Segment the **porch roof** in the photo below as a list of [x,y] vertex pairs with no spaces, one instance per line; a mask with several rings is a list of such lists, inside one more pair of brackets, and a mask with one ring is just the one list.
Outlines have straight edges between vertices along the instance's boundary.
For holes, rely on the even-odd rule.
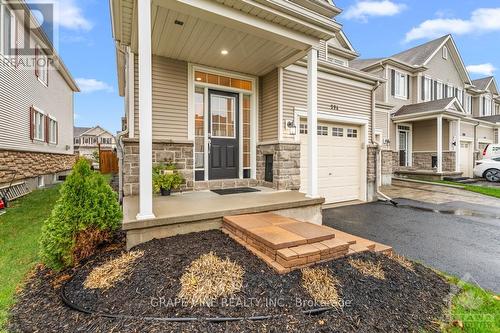
[[453,97],[443,99],[426,102],[407,105],[403,106],[396,112],[392,115],[394,120],[403,120],[414,119],[418,120],[421,118],[427,118],[439,115],[448,115],[452,117],[464,118],[466,115],[459,101],[454,97]]

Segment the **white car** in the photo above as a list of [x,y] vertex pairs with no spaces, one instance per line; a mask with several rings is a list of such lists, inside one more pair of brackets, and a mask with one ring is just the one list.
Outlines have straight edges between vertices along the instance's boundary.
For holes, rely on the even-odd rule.
[[473,171],[475,177],[485,178],[487,180],[491,182],[500,182],[500,157],[494,157],[490,159],[483,159],[476,162],[476,165]]

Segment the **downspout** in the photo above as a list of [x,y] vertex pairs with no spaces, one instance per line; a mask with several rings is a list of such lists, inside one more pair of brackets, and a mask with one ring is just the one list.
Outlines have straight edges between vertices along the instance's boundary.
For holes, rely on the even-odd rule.
[[376,141],[375,133],[376,125],[376,114],[375,107],[376,109],[375,94],[376,90],[380,87],[381,83],[379,80],[374,87],[371,92],[372,102],[372,127],[371,140],[372,144],[376,146],[375,163],[375,184],[376,194],[380,197],[382,197],[385,202],[389,202],[395,206],[397,206],[398,203],[394,201],[389,197],[380,191],[378,186],[379,182],[378,176],[379,174],[378,170],[381,170],[381,149],[380,145]]
[[[125,116],[127,121],[126,124],[127,124],[126,129],[122,131],[117,133],[117,155],[119,163],[119,173],[118,171],[119,179],[119,201],[121,205],[123,201],[123,167],[124,163],[123,162],[125,153],[124,150],[123,137],[129,134],[129,128],[130,126],[128,110],[129,111],[130,96],[126,97],[125,110]],[[123,53],[126,58],[126,66],[128,67],[128,63],[130,60],[125,52],[117,44],[117,48],[119,52]],[[128,92],[129,78],[127,77],[125,72],[126,91],[128,95]]]
[[474,146],[473,163],[473,167],[476,165],[478,149],[479,148],[478,144],[477,129],[477,128],[480,124],[479,122],[474,125]]

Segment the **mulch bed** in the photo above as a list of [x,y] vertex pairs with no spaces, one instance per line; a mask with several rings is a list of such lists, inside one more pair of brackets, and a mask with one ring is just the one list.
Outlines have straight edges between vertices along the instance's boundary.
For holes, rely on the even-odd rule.
[[[303,314],[302,310],[318,307],[301,286],[301,272],[297,271],[284,275],[278,275],[260,260],[219,231],[209,231],[150,241],[134,248],[145,252],[136,262],[129,276],[106,291],[87,289],[83,288],[83,282],[92,269],[110,258],[117,257],[123,249],[116,246],[110,250],[102,251],[72,271],[54,274],[42,268],[38,269],[19,295],[17,304],[12,308],[9,326],[10,331],[35,332],[107,332],[111,331],[124,332],[146,331],[151,332],[179,331],[224,332],[304,332],[404,332],[419,331],[424,328],[430,331],[439,329],[433,323],[442,318],[450,291],[449,285],[434,272],[419,264],[414,264],[414,272],[406,269],[386,256],[372,253],[355,254],[353,258],[381,262],[385,275],[385,280],[366,277],[349,265],[347,257],[318,265],[329,268],[340,282],[339,293],[343,301],[344,307],[313,316]],[[212,251],[222,258],[229,258],[242,266],[245,271],[242,290],[231,300],[220,301],[212,307],[183,305],[175,302],[180,287],[179,280],[187,266],[201,255]],[[111,319],[82,313],[69,309],[61,300],[61,282],[66,273],[73,276],[65,286],[65,293],[69,299],[92,311],[143,317],[246,317],[258,315],[281,315],[277,318],[261,321],[243,321],[219,323],[210,323],[203,321],[177,323],[138,319]]]

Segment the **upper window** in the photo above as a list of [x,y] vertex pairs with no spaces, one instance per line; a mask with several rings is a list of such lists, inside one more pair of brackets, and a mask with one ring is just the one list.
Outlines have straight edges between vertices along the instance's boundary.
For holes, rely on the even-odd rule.
[[448,59],[448,49],[445,45],[444,47],[443,45],[442,54],[443,59]]
[[57,126],[57,122],[55,119],[51,118],[50,117],[48,121],[49,123],[49,129],[48,127],[49,133],[49,142],[55,144],[57,143],[57,130],[58,132]]
[[454,89],[453,85],[448,84],[447,87],[447,92],[446,96],[447,98],[452,97],[454,97]]
[[428,77],[424,77],[424,91],[423,98],[424,96],[424,101],[430,101],[432,98],[432,79]]
[[40,82],[47,86],[48,84],[48,67],[49,65],[48,58],[40,47],[37,46],[36,51],[36,66],[35,73],[38,78]]
[[484,96],[483,99],[483,111],[482,116],[490,116],[491,114],[492,101],[490,96]]
[[495,115],[500,115],[500,104],[495,104]]
[[438,100],[443,98],[443,83],[438,81],[436,82],[435,97]]
[[465,101],[465,109],[467,114],[472,114],[472,96],[468,94],[466,94]]
[[33,116],[33,138],[36,140],[40,141],[44,141],[45,139],[45,133],[44,114],[38,110],[34,109]]
[[407,98],[408,89],[407,88],[408,82],[407,80],[408,76],[404,74],[397,71],[395,71],[395,77],[394,88],[395,96],[401,98]]
[[5,5],[1,5],[0,8],[0,53],[5,56],[9,56],[13,55],[12,52],[15,42],[15,18],[11,10]]

